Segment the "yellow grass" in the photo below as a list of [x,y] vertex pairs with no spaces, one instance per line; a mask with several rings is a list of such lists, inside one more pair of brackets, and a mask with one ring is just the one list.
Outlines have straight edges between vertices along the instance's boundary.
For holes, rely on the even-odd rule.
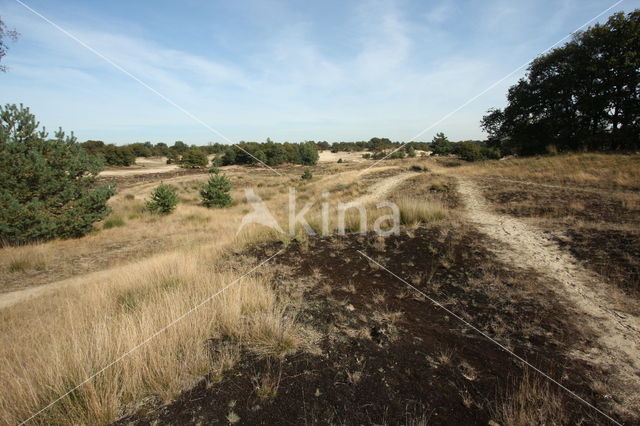
[[625,155],[588,153],[590,154],[568,154],[553,156],[518,158],[488,161],[457,167],[455,173],[499,176],[511,179],[553,181],[559,183],[564,183],[605,188],[621,188],[636,189],[640,188],[640,154]]
[[15,424],[25,419],[94,373],[107,366],[148,338],[236,280],[236,284],[209,301],[146,344],[64,398],[34,420],[43,423],[107,423],[114,420],[130,406],[152,395],[167,401],[209,372],[220,372],[222,361],[213,355],[206,342],[224,337],[262,354],[280,355],[296,350],[303,340],[302,331],[284,311],[288,301],[278,298],[264,273],[241,278],[240,272],[232,272],[215,261],[220,252],[214,246],[203,249],[165,254],[115,271],[110,280],[87,283],[81,287],[67,288],[44,299],[37,299],[0,311],[0,320],[3,330],[0,352],[1,363],[0,420],[3,424]]
[[441,202],[433,200],[420,200],[412,198],[403,198],[398,201],[398,206],[400,210],[401,218],[401,222],[403,225],[414,226],[423,223],[429,223],[435,221],[444,219],[447,215],[447,210]]
[[568,419],[561,392],[558,388],[553,388],[547,380],[533,375],[526,369],[520,382],[516,384],[502,402],[495,408],[497,420],[502,424],[516,426],[545,425],[562,425],[567,424]]
[[16,247],[8,247],[2,250],[2,257],[0,257],[0,268],[7,272],[23,272],[35,269],[40,270],[46,267],[52,256],[51,250],[45,245],[32,244]]

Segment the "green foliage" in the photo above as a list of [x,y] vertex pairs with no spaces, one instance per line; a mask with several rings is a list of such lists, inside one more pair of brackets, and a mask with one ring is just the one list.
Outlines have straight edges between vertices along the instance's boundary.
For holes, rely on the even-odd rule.
[[161,183],[158,187],[155,188],[146,204],[146,208],[153,213],[165,215],[173,212],[177,205],[178,201],[177,190],[173,186]]
[[180,162],[181,167],[185,168],[194,169],[203,168],[207,166],[208,162],[207,155],[199,149],[193,148],[183,153]]
[[127,146],[118,146],[110,144],[104,147],[102,151],[102,155],[107,165],[116,166],[129,166],[135,164],[136,157],[132,150]]
[[486,158],[481,151],[481,147],[475,143],[469,142],[461,142],[456,144],[453,151],[460,158],[466,161],[474,162],[479,161],[485,160]]
[[317,148],[313,142],[307,142],[299,145],[300,157],[300,164],[307,165],[314,165],[317,163],[319,156]]
[[116,227],[121,227],[125,225],[125,222],[123,218],[119,216],[110,216],[104,221],[103,225],[103,229],[108,229]]
[[410,158],[415,158],[416,156],[416,152],[412,145],[409,145],[406,150],[407,156]]
[[483,128],[489,135],[489,147],[500,149],[504,153],[514,153],[528,155],[545,153],[547,146],[554,146],[553,152],[579,151],[636,150],[640,147],[639,93],[640,75],[640,8],[627,14],[617,13],[611,16],[605,24],[597,24],[583,32],[577,33],[571,41],[532,61],[525,77],[509,89],[507,98],[508,104],[504,110],[491,109],[481,122]]
[[337,162],[338,163],[343,163],[343,159],[341,158],[339,158]]
[[301,178],[304,180],[308,180],[312,179],[313,176],[311,171],[308,169],[306,169],[302,175]]
[[210,169],[209,167],[208,173],[213,174],[218,174],[220,173],[220,169],[218,167],[214,166],[213,165]]
[[93,223],[104,218],[108,212],[107,201],[116,191],[111,185],[96,185],[95,178],[104,165],[101,159],[86,152],[77,142],[73,134],[67,137],[62,130],[56,131],[54,139],[50,139],[44,130],[38,131],[39,124],[29,110],[21,105],[7,105],[0,109],[0,244],[19,244],[37,240],[77,237],[84,235],[93,228]]
[[444,134],[441,132],[436,134],[432,140],[431,145],[431,149],[434,155],[447,155],[453,153],[453,145]]
[[223,175],[215,174],[210,176],[207,182],[205,183],[200,192],[202,199],[202,204],[207,207],[229,207],[233,203],[229,193],[231,189],[231,182]]
[[[4,38],[8,38],[14,41],[18,40],[19,34],[16,30],[8,30],[3,22],[0,18],[0,60],[5,56],[7,51],[8,47]],[[6,72],[6,67],[0,64],[0,72]]]

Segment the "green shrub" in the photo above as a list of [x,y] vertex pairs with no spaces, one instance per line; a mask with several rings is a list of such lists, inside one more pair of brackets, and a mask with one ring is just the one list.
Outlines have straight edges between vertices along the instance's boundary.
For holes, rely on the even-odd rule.
[[487,159],[484,155],[480,146],[472,142],[461,142],[456,145],[454,149],[454,153],[458,155],[461,159],[471,162],[482,161]]
[[111,216],[104,221],[103,225],[103,229],[108,229],[116,227],[120,227],[125,225],[125,222],[123,218],[119,216],[115,215]]
[[338,163],[343,163],[343,161],[341,157],[337,162]]
[[0,244],[19,244],[32,241],[83,236],[92,229],[95,222],[104,218],[110,212],[106,202],[115,192],[115,187],[105,184],[97,185],[95,178],[103,166],[103,159],[84,150],[72,134],[67,137],[62,130],[56,131],[54,139],[49,139],[46,132],[38,130],[39,124],[29,110],[21,105],[7,105],[0,109]]
[[214,166],[210,168],[209,167],[208,173],[213,174],[218,174],[220,173],[220,169],[218,167]]
[[301,178],[304,180],[308,180],[312,179],[313,176],[310,170],[308,169],[306,169],[302,175]]
[[146,204],[146,208],[153,213],[162,214],[170,214],[175,208],[178,202],[177,190],[172,186],[161,183],[158,187],[155,188]]
[[231,189],[231,182],[223,175],[215,174],[210,176],[207,182],[205,183],[200,192],[202,199],[202,204],[206,207],[229,207],[233,203],[229,193]]
[[8,265],[7,270],[10,272],[23,272],[31,268],[31,263],[29,260],[25,259],[18,259],[11,261]]
[[362,158],[366,159],[370,159],[371,158],[371,154],[370,153],[366,153],[362,155]]

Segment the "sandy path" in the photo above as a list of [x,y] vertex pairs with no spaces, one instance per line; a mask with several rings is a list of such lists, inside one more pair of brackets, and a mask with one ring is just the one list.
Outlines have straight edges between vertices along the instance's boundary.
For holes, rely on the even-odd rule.
[[476,185],[470,180],[459,178],[459,191],[465,200],[468,218],[479,226],[480,230],[490,236],[499,240],[508,246],[509,250],[496,250],[497,256],[508,264],[534,269],[559,283],[553,290],[571,303],[584,314],[578,320],[584,322],[597,336],[599,345],[584,349],[574,355],[594,363],[608,366],[618,380],[622,405],[627,409],[633,411],[640,409],[640,377],[636,374],[640,369],[640,318],[627,313],[622,313],[612,308],[615,304],[612,298],[616,290],[604,283],[601,278],[581,267],[575,258],[563,250],[540,230],[513,217],[494,213]]
[[417,175],[417,172],[407,172],[390,177],[379,181],[370,187],[368,193],[360,196],[353,201],[364,204],[378,200],[382,198],[396,186],[406,180]]
[[76,285],[80,285],[86,282],[98,279],[106,278],[113,272],[109,269],[106,269],[54,282],[5,293],[0,294],[0,310],[20,302],[69,286]]

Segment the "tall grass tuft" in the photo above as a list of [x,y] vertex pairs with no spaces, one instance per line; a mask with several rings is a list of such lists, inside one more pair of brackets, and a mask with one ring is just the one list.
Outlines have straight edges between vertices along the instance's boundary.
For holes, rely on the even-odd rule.
[[441,202],[429,200],[420,200],[412,198],[403,198],[397,203],[400,210],[400,216],[401,224],[408,226],[415,226],[421,223],[428,223],[441,220],[447,217],[447,210]]

